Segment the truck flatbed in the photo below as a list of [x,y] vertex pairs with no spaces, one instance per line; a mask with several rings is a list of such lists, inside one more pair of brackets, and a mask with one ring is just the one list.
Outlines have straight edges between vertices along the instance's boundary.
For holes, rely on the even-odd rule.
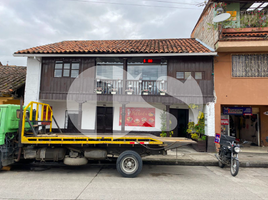
[[71,133],[52,133],[50,134],[38,134],[37,136],[29,135],[24,135],[22,138],[22,143],[25,144],[82,144],[80,145],[87,144],[124,144],[133,145],[137,144],[148,145],[156,145],[165,146],[174,143],[181,145],[185,145],[195,143],[193,140],[187,138],[181,137],[160,137],[150,134],[126,134],[128,135],[122,134],[85,134],[77,133],[79,134]]

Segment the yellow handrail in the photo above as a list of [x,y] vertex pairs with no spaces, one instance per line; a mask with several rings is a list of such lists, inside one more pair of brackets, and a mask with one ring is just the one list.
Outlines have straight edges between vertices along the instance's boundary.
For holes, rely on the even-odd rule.
[[[36,113],[34,117],[36,121],[40,121],[38,120],[39,112],[39,106],[42,106],[41,113],[41,121],[45,121],[50,121],[50,133],[52,130],[52,126],[53,112],[49,104],[42,103],[38,102],[31,101],[24,109],[23,114],[21,135],[24,136],[25,128],[25,123],[26,115],[29,108],[30,110],[30,116],[29,120],[32,121],[33,117],[33,109],[35,104],[36,106]],[[46,108],[45,112],[45,120],[44,119],[44,108]],[[50,111],[50,116],[48,116],[48,112]]]

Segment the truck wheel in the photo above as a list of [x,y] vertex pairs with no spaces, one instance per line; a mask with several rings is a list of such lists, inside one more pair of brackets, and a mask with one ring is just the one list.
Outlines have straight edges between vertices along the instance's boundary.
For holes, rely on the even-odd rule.
[[128,150],[123,152],[122,152],[117,159],[116,164],[117,171],[123,176],[132,178],[135,177],[141,172],[142,168],[143,165],[142,160],[140,155],[134,151],[130,150]]

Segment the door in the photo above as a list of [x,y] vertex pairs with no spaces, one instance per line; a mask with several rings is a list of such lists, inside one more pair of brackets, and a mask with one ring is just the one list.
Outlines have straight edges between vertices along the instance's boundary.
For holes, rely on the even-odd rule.
[[[189,119],[189,110],[187,109],[170,109],[170,113],[177,119],[177,125],[172,131],[173,131],[173,137],[187,137],[187,132],[186,132]],[[172,119],[171,123],[176,123],[176,121],[173,121]]]
[[112,133],[113,131],[113,107],[97,107],[97,133]]

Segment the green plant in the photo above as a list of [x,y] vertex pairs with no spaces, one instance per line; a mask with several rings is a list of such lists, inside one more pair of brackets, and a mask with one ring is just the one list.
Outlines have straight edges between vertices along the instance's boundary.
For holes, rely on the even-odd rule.
[[201,137],[199,140],[201,139],[201,141],[205,141],[207,136],[204,135],[202,136]]
[[241,12],[241,16],[242,16],[240,20],[240,24],[241,28],[259,27],[266,27],[268,26],[267,13],[267,12],[258,10],[258,11],[245,12]]
[[[205,122],[204,113],[201,111],[199,111],[197,119],[198,119],[198,121],[196,125],[194,122],[189,122],[188,125],[187,133],[189,133],[190,134],[192,139],[201,141],[202,140],[206,140],[205,131]],[[200,109],[200,106],[198,105],[193,104],[189,104],[189,108],[194,109]]]
[[188,125],[188,129],[185,131],[190,134],[194,132],[195,132],[195,126],[194,122],[189,122]]
[[218,8],[223,8],[225,10],[227,6],[227,3],[221,2],[217,3],[215,3],[213,7],[213,9],[214,7],[216,11]]
[[[167,127],[166,120],[167,122],[166,115],[167,115],[166,111],[163,110],[160,114],[161,126],[161,132],[160,136],[163,137],[167,137],[167,131],[166,133]],[[172,131],[169,132],[169,137],[173,137],[171,136],[175,133]],[[172,124],[171,120],[170,122],[169,120],[170,125]]]
[[195,140],[198,140],[199,139],[199,135],[197,133],[193,133],[192,135],[191,133],[191,138]]

